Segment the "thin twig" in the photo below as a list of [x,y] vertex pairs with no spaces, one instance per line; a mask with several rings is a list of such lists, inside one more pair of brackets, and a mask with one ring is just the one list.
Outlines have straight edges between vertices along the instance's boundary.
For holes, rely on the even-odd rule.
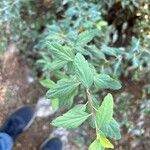
[[94,108],[91,101],[91,95],[88,88],[87,90],[86,88],[86,96],[90,110],[92,114],[94,121],[96,129],[96,135],[100,134],[99,133],[99,130],[97,125],[95,111],[94,113]]

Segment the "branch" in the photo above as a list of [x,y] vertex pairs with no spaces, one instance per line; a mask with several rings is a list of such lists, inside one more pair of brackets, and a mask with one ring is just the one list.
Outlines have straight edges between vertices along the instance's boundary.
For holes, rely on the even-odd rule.
[[98,135],[99,131],[96,120],[96,117],[95,113],[94,108],[91,101],[91,95],[88,88],[87,90],[86,88],[86,96],[89,107],[93,117],[96,129],[96,135]]

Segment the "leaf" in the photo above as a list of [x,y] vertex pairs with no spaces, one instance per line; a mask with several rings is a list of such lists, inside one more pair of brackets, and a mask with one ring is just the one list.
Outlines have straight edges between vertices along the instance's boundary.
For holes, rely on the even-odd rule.
[[90,67],[88,63],[85,59],[83,55],[79,53],[77,53],[77,55],[75,57],[74,64],[75,68],[75,72],[77,76],[84,86],[88,88],[89,87],[93,84],[93,74]]
[[99,137],[100,143],[104,148],[109,148],[114,149],[114,147],[112,143],[104,136],[101,136]]
[[76,16],[78,13],[78,9],[77,11],[76,7],[72,6],[74,7],[69,7],[65,12],[65,16],[68,17]]
[[96,87],[96,88],[101,89],[111,89],[116,90],[121,88],[121,86],[120,82],[110,77],[109,75],[105,74],[98,74],[100,75],[96,75],[94,78],[94,83]]
[[105,96],[103,101],[100,107],[99,107],[97,112],[96,113],[96,121],[99,128],[100,129],[102,128],[109,123],[110,123],[111,120],[113,116],[113,98],[111,94],[110,93]]
[[47,97],[51,98],[52,97],[63,97],[70,96],[70,94],[72,94],[77,88],[80,83],[81,82],[78,82],[74,79],[62,79],[57,82],[57,83],[52,89],[48,90],[47,95],[46,93]]
[[70,95],[66,97],[62,97],[62,99],[60,96],[59,101],[59,107],[60,107],[70,108],[71,107],[73,103],[74,95]]
[[109,47],[105,45],[103,45],[102,48],[102,52],[103,52],[108,55],[117,57],[119,55],[125,54],[125,49],[121,47],[120,48],[110,47]]
[[89,31],[85,31],[79,34],[78,39],[76,41],[76,45],[79,46],[84,46],[88,43],[98,34],[98,30],[87,30]]
[[101,28],[104,27],[108,25],[108,23],[106,21],[103,20],[99,21],[96,25],[96,26],[99,30],[103,29]]
[[138,68],[140,65],[140,61],[138,57],[136,56],[134,56],[132,60],[132,64],[133,68]]
[[57,60],[53,61],[52,63],[50,63],[48,67],[50,71],[51,70],[52,71],[60,69],[66,64],[67,64],[67,61],[63,60]]
[[52,107],[54,111],[58,109],[59,107],[59,99],[57,98],[53,99],[50,100],[51,104]]
[[51,43],[48,45],[48,47],[54,55],[56,57],[60,59],[60,60],[69,61],[73,61],[74,57],[74,53],[73,53],[72,49],[68,48],[70,47],[63,46],[57,43],[53,43],[55,42]]
[[69,62],[67,65],[67,73],[70,74],[74,74],[75,73],[74,69],[75,70],[73,62]]
[[56,79],[60,80],[61,79],[69,77],[63,72],[58,70],[58,71],[53,72],[52,76],[53,75],[54,75]]
[[41,80],[40,83],[43,87],[48,88],[48,89],[53,87],[55,84],[52,80],[46,79],[45,80]]
[[113,68],[114,72],[113,73],[113,77],[117,76],[121,76],[120,75],[122,71],[121,70],[123,67],[122,59],[117,60],[119,59],[115,60],[114,65],[113,63]]
[[87,53],[85,52],[87,52],[84,47],[80,46],[75,46],[75,47],[76,52],[83,54],[81,55],[86,55]]
[[60,99],[59,103],[59,107],[71,108],[70,107],[72,106],[74,98],[77,94],[78,93],[78,89],[77,89],[74,91],[69,95],[63,96],[62,98],[62,96],[58,98]]
[[89,147],[89,150],[104,150],[104,149],[101,145],[99,141],[97,139],[93,141]]
[[71,128],[75,128],[81,125],[90,115],[84,111],[85,107],[84,109],[84,105],[78,105],[76,106],[64,114],[63,115],[63,116],[58,117],[54,120],[53,120],[51,124],[58,127]]
[[130,51],[135,52],[135,51],[139,52],[140,44],[140,40],[134,37],[132,37],[131,46]]
[[104,53],[100,50],[94,45],[89,45],[88,47],[90,52],[93,56],[94,58],[100,60],[98,59],[106,60]]
[[110,123],[101,128],[101,131],[108,137],[112,138],[116,140],[119,140],[121,137],[120,131],[120,127],[116,120],[115,119],[111,119],[111,121],[109,122]]

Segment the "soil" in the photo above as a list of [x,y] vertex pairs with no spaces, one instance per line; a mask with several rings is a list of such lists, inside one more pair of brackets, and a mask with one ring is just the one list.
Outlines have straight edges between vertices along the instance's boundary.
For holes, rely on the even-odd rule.
[[[35,106],[39,98],[45,94],[45,90],[40,86],[37,80],[33,77],[32,72],[28,66],[20,55],[15,43],[11,43],[9,49],[4,55],[0,57],[0,126],[3,123],[9,114],[19,107],[26,105]],[[133,81],[129,78],[122,78],[122,90],[118,92],[113,92],[116,101],[115,104],[118,105],[116,112],[117,117],[121,122],[127,117],[131,125],[127,126],[123,125],[122,128],[122,138],[118,142],[114,142],[116,150],[149,150],[150,144],[150,137],[149,118],[147,115],[140,113],[141,98],[143,95],[143,88],[146,82],[146,78],[138,82]],[[30,128],[18,138],[14,146],[14,150],[38,150],[41,144],[47,137],[56,135],[61,137],[63,141],[64,145],[64,150],[87,150],[87,146],[82,145],[87,145],[88,141],[93,138],[95,133],[88,127],[82,127],[77,130],[71,131],[73,130],[56,129],[52,127],[49,123],[55,115],[61,114],[58,111],[57,114],[53,114],[43,118],[36,118],[34,122]],[[119,107],[120,103],[120,99],[116,99],[118,98],[122,92],[130,93],[133,97],[129,99],[125,99],[125,103],[129,108],[126,109],[129,110],[121,113]],[[137,129],[144,129],[144,131],[142,134],[138,135],[134,133]],[[133,129],[129,132],[129,128]],[[89,132],[87,134],[87,128]],[[79,144],[83,141],[81,145]]]
[[[116,101],[115,104],[118,105],[117,108],[119,110],[116,110],[117,114],[117,118],[119,118],[120,122],[122,119],[122,121],[127,118],[129,123],[127,126],[123,125],[122,128],[122,136],[121,140],[117,143],[118,147],[118,150],[135,150],[133,149],[140,150],[148,150],[150,146],[150,133],[149,122],[150,118],[148,114],[142,113],[141,108],[143,101],[142,99],[146,98],[148,99],[150,95],[146,95],[144,90],[144,86],[146,85],[148,80],[145,78],[144,78],[139,81],[132,81],[132,79],[130,77],[124,78],[125,77],[121,78],[122,84],[122,89],[118,92],[115,93],[115,97],[117,100],[117,97],[121,97],[121,92],[123,97],[123,93],[127,93],[131,96],[128,97],[128,99],[124,99],[125,103],[123,103],[123,107],[126,107],[127,104],[127,108],[124,112],[120,112],[121,108],[119,109],[120,106],[119,101]],[[148,103],[145,105],[149,105]]]

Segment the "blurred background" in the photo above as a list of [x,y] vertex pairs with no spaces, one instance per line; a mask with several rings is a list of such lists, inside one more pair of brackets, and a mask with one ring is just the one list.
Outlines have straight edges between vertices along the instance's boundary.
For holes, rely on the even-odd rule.
[[[37,116],[36,120],[30,129],[25,134],[20,137],[15,146],[14,150],[36,150],[42,142],[47,136],[57,135],[61,137],[66,146],[64,150],[86,150],[94,136],[94,132],[85,124],[76,130],[58,129],[50,126],[50,120],[62,113],[64,109],[55,110],[51,107],[50,100],[45,99],[45,94],[47,90],[46,85],[40,80],[51,78],[51,68],[58,69],[51,65],[51,55],[45,43],[55,41],[65,43],[69,40],[74,40],[79,33],[93,29],[99,29],[100,35],[88,43],[88,48],[84,55],[90,61],[94,64],[101,73],[106,73],[115,78],[120,80],[122,84],[122,88],[118,91],[105,90],[99,93],[100,99],[109,91],[114,95],[115,103],[115,115],[121,126],[122,139],[118,141],[113,141],[117,150],[149,150],[150,144],[150,55],[150,0],[1,0],[0,3],[0,126],[8,114],[18,107],[24,105],[31,105],[37,107]],[[58,79],[63,77],[63,73],[58,71],[52,74]],[[55,108],[57,104],[53,104]]]

